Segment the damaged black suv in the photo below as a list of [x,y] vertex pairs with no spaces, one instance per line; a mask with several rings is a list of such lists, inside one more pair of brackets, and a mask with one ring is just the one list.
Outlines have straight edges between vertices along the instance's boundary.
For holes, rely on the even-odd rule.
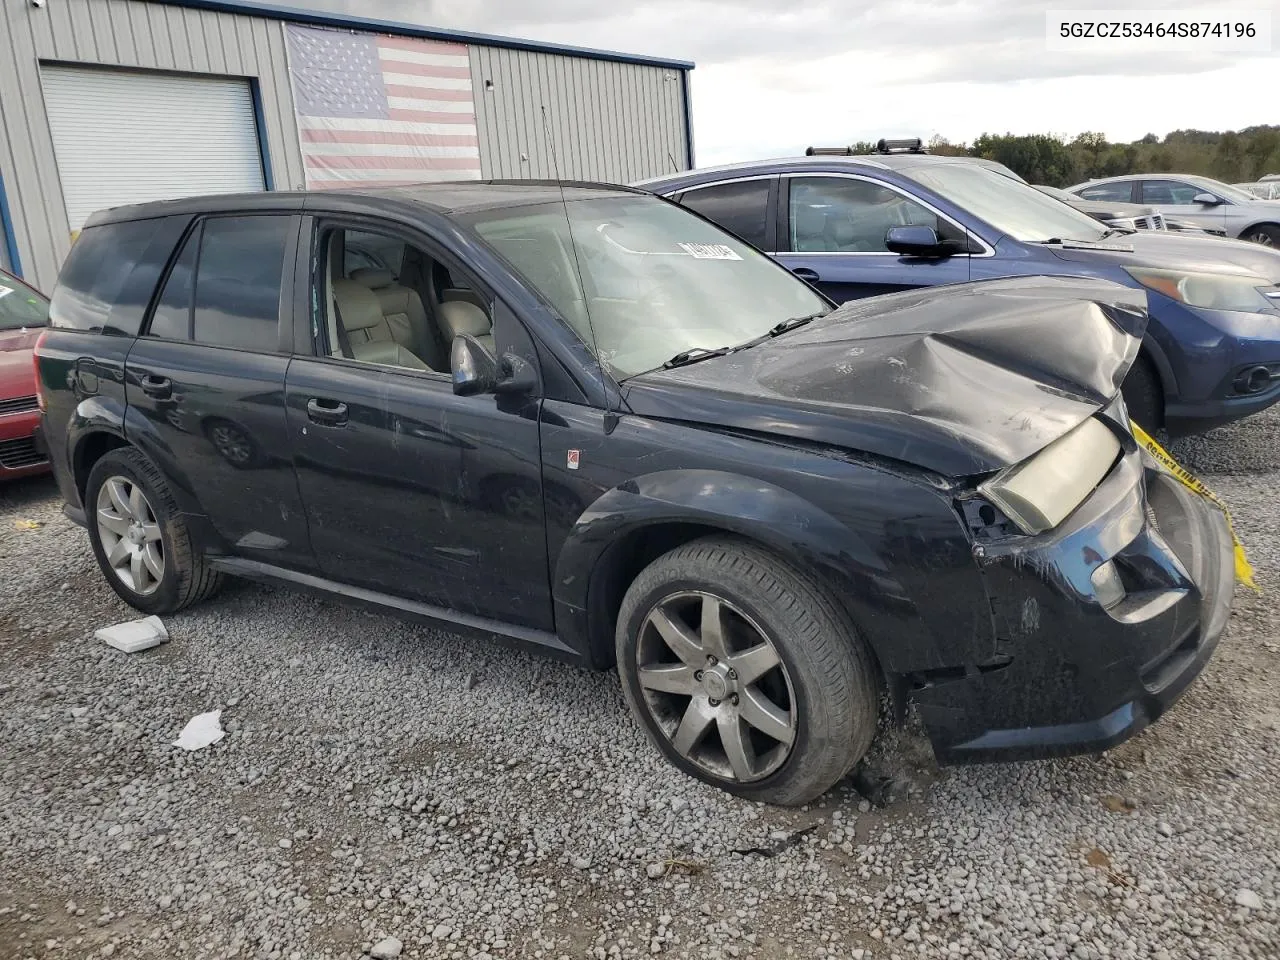
[[792,805],[816,798],[849,771],[871,743],[884,690],[897,711],[915,702],[941,762],[1032,757],[1105,749],[1153,721],[1203,668],[1225,626],[1232,596],[1232,547],[1224,517],[1143,457],[1117,392],[1145,328],[1141,292],[1090,280],[1031,278],[943,287],[857,302],[838,308],[755,250],[687,210],[638,191],[582,183],[494,182],[186,200],[106,211],[91,220],[68,256],[37,351],[44,433],[68,514],[82,523],[107,580],[124,600],[147,613],[171,613],[213,594],[224,574],[266,578],[523,645],[593,668],[617,667],[628,703],[654,742],[680,770],[747,797]]

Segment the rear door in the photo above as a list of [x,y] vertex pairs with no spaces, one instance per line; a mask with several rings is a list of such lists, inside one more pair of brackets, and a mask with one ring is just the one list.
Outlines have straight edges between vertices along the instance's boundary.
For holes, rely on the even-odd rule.
[[783,177],[778,200],[785,232],[778,237],[776,258],[790,270],[838,302],[918,287],[964,282],[970,279],[970,257],[964,254],[938,259],[909,258],[886,250],[885,234],[891,226],[920,224],[932,227],[942,239],[954,239],[967,246],[970,242],[963,228],[899,188],[856,175],[830,174],[796,175]]
[[[449,319],[467,318],[468,332],[493,348],[497,356],[512,352],[537,368],[533,344],[517,318],[441,246],[419,233],[374,219],[333,219],[316,223],[307,260],[316,335],[309,356],[295,356],[286,383],[291,446],[320,570],[332,580],[454,611],[542,630],[553,629],[546,545],[539,439],[540,390],[526,395],[455,396],[449,370],[436,368],[410,350],[385,346],[379,291],[363,288],[367,276],[334,254],[355,234],[367,242],[378,235],[405,243],[405,258],[430,264],[442,261],[455,282],[465,283],[481,303],[450,304],[428,314],[435,333],[448,346]],[[430,268],[399,275],[400,296],[424,301],[431,297]]]
[[282,321],[295,268],[300,218],[283,213],[210,216],[193,222],[170,266],[143,333],[125,361],[129,438],[155,460],[170,479],[185,487],[229,552],[300,570],[314,567],[305,518],[289,454],[284,392],[292,325]]
[[1210,192],[1189,182],[1171,179],[1145,179],[1140,182],[1138,202],[1155,208],[1166,217],[1190,222],[1202,228],[1222,232],[1225,228],[1225,204],[1209,205],[1194,202],[1194,197]]

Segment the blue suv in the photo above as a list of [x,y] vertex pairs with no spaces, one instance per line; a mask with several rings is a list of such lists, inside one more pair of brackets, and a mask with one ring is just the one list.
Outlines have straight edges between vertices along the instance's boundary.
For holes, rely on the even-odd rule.
[[1263,410],[1280,399],[1280,252],[1245,242],[1156,231],[1117,231],[1032,188],[999,165],[973,159],[936,156],[912,149],[866,156],[820,154],[696,170],[637,183],[704,216],[765,251],[837,302],[919,287],[1024,275],[1051,275],[1102,278],[1145,290],[1151,318],[1141,353],[1123,388],[1131,415],[1149,427],[1165,426],[1172,433],[1195,432]]

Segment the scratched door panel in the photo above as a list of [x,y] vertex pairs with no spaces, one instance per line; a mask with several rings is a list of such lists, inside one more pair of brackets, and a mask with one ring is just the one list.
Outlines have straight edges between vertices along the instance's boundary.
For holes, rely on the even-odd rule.
[[[493,396],[455,397],[449,377],[337,359],[294,358],[285,389],[294,460],[314,547],[322,570],[333,579],[453,609],[540,629],[553,627],[548,582],[536,401]],[[339,425],[316,423],[306,409],[313,399],[346,406],[346,421]]]

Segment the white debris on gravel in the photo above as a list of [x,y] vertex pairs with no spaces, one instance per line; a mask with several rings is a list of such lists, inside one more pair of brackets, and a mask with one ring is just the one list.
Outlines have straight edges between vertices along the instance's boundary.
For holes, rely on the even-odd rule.
[[[904,960],[915,957],[1252,960],[1280,958],[1280,547],[1280,415],[1269,414],[1180,446],[1231,506],[1265,594],[1240,592],[1229,634],[1205,674],[1155,727],[1103,757],[934,771],[918,735],[894,734],[901,798],[874,809],[846,783],[806,810],[780,810],[738,800],[680,776],[651,749],[625,711],[616,680],[286,591],[234,582],[217,600],[168,619],[175,641],[141,658],[123,658],[92,640],[94,627],[130,616],[96,571],[83,533],[63,518],[49,481],[0,486],[0,559],[6,580],[0,611],[0,937],[15,957],[160,956],[281,960],[397,955],[409,958],[603,960],[648,957]],[[173,721],[213,703],[232,705],[218,750],[173,750]],[[13,530],[13,516],[43,521],[39,530]]]
[[188,751],[196,751],[220,742],[226,734],[220,723],[221,709],[199,714],[187,722],[173,745]]

